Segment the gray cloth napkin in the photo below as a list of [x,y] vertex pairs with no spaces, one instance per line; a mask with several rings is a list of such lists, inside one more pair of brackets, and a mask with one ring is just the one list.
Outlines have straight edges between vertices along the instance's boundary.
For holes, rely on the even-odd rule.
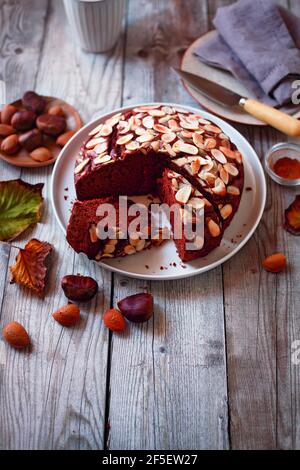
[[241,0],[229,6],[219,8],[213,22],[218,33],[197,49],[195,53],[202,62],[231,72],[250,91],[260,100],[273,105],[282,105],[291,101],[292,94],[295,90],[292,86],[293,81],[300,78],[300,19],[291,13],[275,4],[270,0]]

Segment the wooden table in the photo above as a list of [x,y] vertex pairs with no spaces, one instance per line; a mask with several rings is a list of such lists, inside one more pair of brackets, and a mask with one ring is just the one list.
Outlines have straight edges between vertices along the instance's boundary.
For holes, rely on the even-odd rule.
[[[299,240],[282,229],[283,213],[296,191],[281,188],[268,179],[268,197],[264,217],[256,233],[239,254],[222,266],[200,276],[175,282],[154,282],[138,281],[110,273],[82,260],[68,245],[54,218],[49,198],[52,167],[35,170],[21,169],[0,162],[0,180],[22,178],[30,183],[44,182],[45,209],[42,223],[12,243],[0,245],[0,287],[1,327],[13,319],[22,322],[30,333],[34,345],[31,352],[16,352],[0,340],[0,447],[4,449],[265,449],[300,447],[300,366],[293,364],[291,358],[293,341],[300,339],[300,265]],[[6,81],[8,102],[14,100],[28,89],[63,98],[76,106],[86,122],[96,111],[107,111],[137,102],[159,100],[195,105],[169,67],[179,65],[181,54],[191,42],[212,27],[211,21],[218,6],[231,2],[191,0],[130,0],[124,33],[114,50],[106,54],[96,55],[82,52],[71,38],[61,0],[0,1],[1,78]],[[19,247],[32,237],[51,242],[55,248],[45,299],[40,299],[10,282],[9,265],[13,264]],[[100,286],[100,295],[90,304],[82,308],[82,322],[75,329],[65,329],[52,320],[51,313],[66,302],[60,286],[62,275],[78,272],[96,277]],[[130,325],[126,335],[109,334],[100,319],[104,310],[121,298],[145,290],[151,291],[155,299],[155,319],[140,326]],[[252,144],[261,158],[272,143],[286,139],[274,130],[236,126]],[[290,264],[285,274],[273,275],[261,270],[261,259],[276,251],[284,251]],[[300,15],[298,0],[281,1]]]

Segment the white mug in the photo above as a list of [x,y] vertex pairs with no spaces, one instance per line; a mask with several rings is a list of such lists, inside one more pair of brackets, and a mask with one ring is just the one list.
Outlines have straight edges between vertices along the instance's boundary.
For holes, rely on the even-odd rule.
[[112,48],[116,43],[119,37],[122,27],[122,22],[124,17],[126,0],[64,0],[65,8],[70,25],[75,38],[83,49],[92,52],[103,52]]

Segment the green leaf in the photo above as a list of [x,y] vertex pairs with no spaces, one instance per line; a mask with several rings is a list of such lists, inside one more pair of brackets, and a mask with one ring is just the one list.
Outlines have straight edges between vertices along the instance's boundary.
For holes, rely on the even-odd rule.
[[14,239],[30,226],[37,223],[41,220],[41,209],[43,201],[42,193],[43,183],[32,185],[19,179],[18,180],[0,181],[0,241],[9,241]]

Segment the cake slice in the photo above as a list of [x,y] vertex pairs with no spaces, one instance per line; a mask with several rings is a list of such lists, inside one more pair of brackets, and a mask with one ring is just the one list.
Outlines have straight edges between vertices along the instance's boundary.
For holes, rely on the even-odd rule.
[[[176,245],[179,256],[183,261],[190,261],[197,258],[203,257],[220,245],[223,233],[221,217],[209,200],[205,197],[185,178],[181,175],[168,169],[165,169],[162,176],[158,181],[158,192],[161,200],[174,209],[170,213],[170,220],[173,231],[173,238]],[[188,239],[185,234],[189,225],[191,232]],[[196,230],[196,222],[200,230]]]
[[[124,198],[126,206],[127,216],[126,226],[122,220],[119,198],[104,198],[85,201],[75,201],[67,229],[67,241],[77,253],[85,253],[89,258],[98,261],[102,259],[121,257],[134,254],[151,247],[160,245],[166,237],[161,228],[153,228],[151,233],[151,224],[150,210],[149,208],[145,222],[141,225],[137,226],[137,230],[130,230],[128,235],[128,228],[130,228],[130,224],[137,220],[137,216],[130,214],[130,208],[135,202]],[[106,230],[109,225],[109,231],[107,237],[101,236],[100,229]],[[115,218],[105,210],[109,207],[114,209]]]

